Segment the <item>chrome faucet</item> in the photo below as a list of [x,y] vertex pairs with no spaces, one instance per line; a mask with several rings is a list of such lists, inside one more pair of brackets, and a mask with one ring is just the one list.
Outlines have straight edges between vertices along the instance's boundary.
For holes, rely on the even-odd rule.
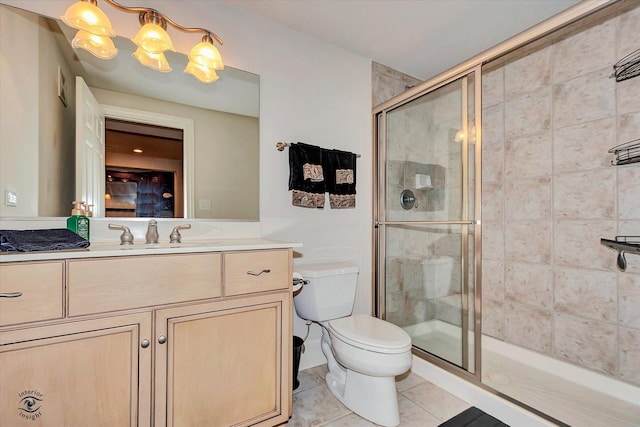
[[191,229],[191,224],[187,224],[185,225],[180,225],[175,227],[170,235],[170,243],[181,243],[181,235],[179,231],[182,230]]
[[120,237],[120,244],[123,245],[133,245],[134,237],[129,228],[128,227],[115,224],[108,224],[108,228],[112,230],[119,230],[123,231],[122,235]]
[[158,243],[159,237],[159,235],[157,227],[157,220],[153,219],[149,221],[148,226],[145,237],[146,237],[146,243],[149,244]]

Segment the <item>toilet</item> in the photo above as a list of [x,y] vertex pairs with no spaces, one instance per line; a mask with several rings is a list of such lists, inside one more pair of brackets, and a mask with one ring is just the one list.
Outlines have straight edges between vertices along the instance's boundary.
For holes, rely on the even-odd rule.
[[326,385],[334,396],[355,413],[372,422],[384,426],[396,426],[400,423],[395,378],[409,369],[412,361],[410,336],[398,326],[371,316],[359,314],[352,315],[358,274],[357,266],[347,263],[316,264],[296,265],[295,270],[308,282],[294,298],[294,304],[299,317],[319,324],[322,328],[321,348],[327,360],[329,371],[326,376]]

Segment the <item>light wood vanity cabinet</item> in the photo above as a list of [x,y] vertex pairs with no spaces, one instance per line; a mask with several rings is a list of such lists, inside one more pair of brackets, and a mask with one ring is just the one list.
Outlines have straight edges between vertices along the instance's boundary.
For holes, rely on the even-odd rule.
[[[79,259],[36,263],[0,263],[0,278],[12,277],[12,285],[23,283],[20,274],[43,279],[41,283],[57,282],[58,294],[45,298],[59,304],[59,314],[33,317],[5,316],[8,326],[0,327],[0,426],[158,426],[274,426],[287,421],[291,411],[291,249]],[[16,299],[2,300],[0,307],[6,310]],[[256,276],[256,267],[268,271]],[[242,272],[246,276],[248,285],[242,283]]]
[[14,427],[29,426],[87,426],[104,427],[150,425],[151,349],[142,349],[139,344],[142,339],[151,335],[151,317],[149,312],[105,318],[70,322],[61,324],[0,332],[0,426]]
[[0,326],[55,319],[63,317],[63,261],[31,263],[24,263],[5,265],[0,266]]

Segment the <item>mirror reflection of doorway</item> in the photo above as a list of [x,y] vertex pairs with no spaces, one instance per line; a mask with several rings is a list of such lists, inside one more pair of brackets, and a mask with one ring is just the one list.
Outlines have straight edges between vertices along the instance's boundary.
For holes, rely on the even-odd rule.
[[105,122],[105,213],[107,217],[184,217],[184,207],[183,134],[182,130],[125,121],[107,118]]

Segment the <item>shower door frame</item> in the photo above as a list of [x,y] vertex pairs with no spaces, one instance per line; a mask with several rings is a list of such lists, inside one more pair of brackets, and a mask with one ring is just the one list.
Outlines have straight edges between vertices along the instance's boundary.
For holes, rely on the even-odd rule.
[[[461,327],[462,335],[462,366],[458,366],[417,347],[412,347],[412,353],[446,370],[467,378],[476,383],[481,383],[482,366],[481,361],[481,246],[482,242],[481,225],[481,135],[482,123],[481,119],[482,65],[478,64],[416,92],[410,91],[404,96],[400,96],[378,106],[373,112],[374,144],[373,152],[374,156],[374,212],[373,219],[374,281],[373,304],[376,317],[386,319],[385,264],[386,255],[385,236],[386,226],[403,225],[462,225],[462,245],[461,249],[462,281]],[[458,80],[462,80],[462,104],[464,143],[462,154],[462,205],[463,217],[456,221],[386,221],[386,117],[387,113]],[[468,314],[469,266],[468,229],[471,225],[474,229],[474,372],[468,371],[468,349],[469,327]],[[474,150],[474,211],[472,220],[468,209],[469,195],[469,149],[470,143],[468,106],[468,80],[473,74],[474,104],[474,121],[475,129],[473,146]]]

